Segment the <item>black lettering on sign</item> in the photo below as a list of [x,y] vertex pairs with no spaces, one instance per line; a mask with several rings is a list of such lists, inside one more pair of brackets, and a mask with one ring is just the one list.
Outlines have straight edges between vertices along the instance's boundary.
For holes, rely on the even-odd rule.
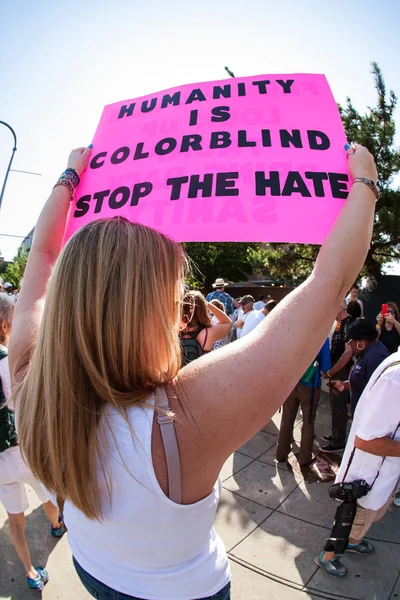
[[93,195],[93,199],[96,200],[96,204],[95,208],[94,213],[97,214],[101,212],[104,199],[109,195],[111,190],[102,190],[104,191],[97,192]]
[[93,169],[99,168],[103,165],[105,161],[104,160],[100,161],[100,159],[107,156],[107,152],[100,152],[91,159],[90,164],[90,168]]
[[270,130],[263,129],[261,130],[262,138],[262,143],[263,147],[271,147],[271,135]]
[[266,196],[266,188],[270,188],[270,196],[280,196],[280,186],[279,171],[271,171],[269,174],[270,178],[266,178],[266,173],[262,171],[255,171],[256,195],[259,196]]
[[282,196],[290,196],[295,193],[300,193],[302,197],[311,197],[311,194],[308,189],[299,172],[289,171],[284,187],[282,191]]
[[133,103],[129,105],[123,105],[120,109],[119,116],[118,114],[118,119],[122,118],[125,116],[129,117],[132,116],[135,107],[135,103]]
[[136,147],[135,153],[133,159],[133,160],[137,160],[141,159],[146,158],[149,156],[149,152],[143,152],[144,144],[144,142],[139,142]]
[[91,195],[85,195],[78,199],[75,206],[74,217],[80,217],[84,216],[89,210],[90,206]]
[[320,131],[312,130],[307,131],[310,149],[323,150],[327,150],[330,146],[330,141],[327,135]]
[[[111,194],[109,200],[109,207],[112,209],[118,209],[125,205],[128,201],[130,196],[130,188],[126,186],[122,186],[115,189]],[[117,196],[121,196],[120,200]]]
[[162,99],[161,108],[165,108],[170,104],[174,105],[175,106],[180,104],[180,92],[178,91],[171,96],[168,94],[164,95]]
[[219,107],[214,107],[211,112],[213,116],[211,117],[211,121],[214,122],[222,122],[226,121],[230,119],[230,108],[227,106],[217,106]]
[[119,164],[125,161],[129,156],[130,152],[130,148],[126,146],[118,149],[112,154],[110,161],[113,164]]
[[284,148],[289,148],[291,144],[298,149],[303,147],[301,138],[300,129],[292,130],[291,134],[288,130],[281,129],[283,130],[279,130],[281,145]]
[[239,172],[229,172],[225,173],[216,173],[216,187],[215,196],[239,196],[239,189],[235,188],[236,182],[235,180],[239,177]]
[[246,92],[245,83],[241,82],[242,83],[238,83],[238,96],[245,96],[246,94]]
[[201,142],[202,140],[202,136],[197,134],[193,134],[195,135],[184,135],[182,139],[181,147],[180,148],[180,152],[187,152],[190,148],[195,151],[202,150]]
[[255,141],[251,141],[247,140],[247,132],[244,130],[239,130],[238,133],[238,147],[254,147],[257,145]]
[[270,80],[262,80],[260,81],[256,81],[252,82],[252,85],[257,86],[259,91],[259,94],[267,94],[267,85],[270,84]]
[[212,132],[211,137],[210,145],[210,149],[222,148],[226,148],[230,146],[232,143],[230,132],[222,131],[220,132]]
[[168,154],[174,150],[176,148],[177,144],[177,140],[174,138],[164,138],[157,143],[155,147],[155,153],[158,155],[164,155]]
[[287,81],[281,80],[276,80],[278,84],[280,84],[282,87],[285,94],[290,94],[291,92],[291,87],[294,82],[294,80],[285,80]]
[[188,198],[196,198],[200,190],[202,192],[201,195],[203,197],[211,197],[212,193],[213,174],[205,174],[202,182],[200,179],[200,175],[191,175],[190,178],[189,189],[188,194]]
[[141,108],[141,112],[146,113],[152,111],[156,107],[157,99],[158,98],[152,98],[149,106],[149,102],[148,100],[144,100],[142,103]]
[[198,119],[198,110],[193,110],[190,112],[190,116],[189,125],[192,126],[197,125]]
[[194,101],[206,101],[206,98],[203,93],[200,89],[193,89],[186,102],[186,104],[189,104],[193,102]]
[[305,172],[305,177],[313,181],[314,188],[314,192],[316,197],[325,197],[325,193],[324,188],[323,181],[328,179],[328,174],[323,172]]
[[220,97],[229,98],[231,97],[231,86],[232,85],[228,84],[223,86],[214,86],[213,91],[213,98],[215,99],[219,99]]
[[328,173],[332,194],[333,197],[336,198],[346,199],[348,195],[348,191],[346,183],[350,180],[347,174]]
[[185,176],[181,177],[169,178],[167,181],[167,185],[172,186],[170,200],[178,200],[180,199],[181,189],[183,184],[188,183],[189,179],[189,177],[188,176]]
[[138,203],[140,198],[142,198],[150,194],[153,188],[153,184],[150,182],[141,182],[143,183],[135,184],[133,187],[133,191],[130,206],[136,206]]

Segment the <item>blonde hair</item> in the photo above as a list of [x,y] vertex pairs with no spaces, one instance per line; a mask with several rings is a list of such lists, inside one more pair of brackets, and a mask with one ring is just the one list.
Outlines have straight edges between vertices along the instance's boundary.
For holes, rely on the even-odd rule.
[[204,327],[211,327],[211,321],[204,296],[196,290],[186,292],[183,301],[183,320],[187,323],[186,327],[195,327],[199,326]]
[[71,502],[89,518],[100,518],[102,514],[100,487],[98,482],[97,465],[101,467],[110,494],[111,478],[107,468],[107,450],[105,436],[107,417],[102,416],[107,403],[126,415],[126,408],[133,405],[146,406],[146,400],[155,387],[173,379],[179,371],[181,359],[178,331],[186,258],[180,246],[152,229],[118,217],[107,220],[97,220],[86,225],[69,240],[60,255],[50,281],[43,317],[29,370],[16,392],[16,398],[19,405],[19,440],[23,454],[34,474],[50,491]]
[[12,321],[13,317],[14,307],[14,303],[13,298],[6,293],[2,292],[0,294],[0,343],[4,343],[5,339],[1,327],[4,320],[9,328],[11,328]]

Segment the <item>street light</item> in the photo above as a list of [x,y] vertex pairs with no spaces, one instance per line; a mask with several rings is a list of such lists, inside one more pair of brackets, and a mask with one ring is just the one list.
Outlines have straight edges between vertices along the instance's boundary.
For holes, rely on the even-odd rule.
[[9,173],[11,168],[14,155],[17,149],[17,140],[15,132],[11,126],[5,122],[1,121],[0,120],[0,125],[3,125],[7,127],[11,132],[13,136],[14,140],[14,145],[11,156],[6,173],[0,195],[0,210],[1,208],[2,202],[5,189]]

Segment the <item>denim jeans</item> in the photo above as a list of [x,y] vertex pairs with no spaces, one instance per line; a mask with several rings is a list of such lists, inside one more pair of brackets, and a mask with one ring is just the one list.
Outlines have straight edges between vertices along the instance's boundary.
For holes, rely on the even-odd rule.
[[[145,600],[122,593],[107,586],[87,573],[77,562],[73,557],[73,563],[77,573],[82,583],[91,596],[99,600]],[[192,599],[195,600],[230,600],[230,582],[224,588],[212,596],[200,599]]]

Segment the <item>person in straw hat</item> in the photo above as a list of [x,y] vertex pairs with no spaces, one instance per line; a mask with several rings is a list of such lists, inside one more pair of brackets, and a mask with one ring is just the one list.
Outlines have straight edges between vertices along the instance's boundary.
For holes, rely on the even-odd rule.
[[224,291],[224,287],[228,284],[226,283],[223,278],[217,278],[212,286],[215,290],[209,293],[206,298],[207,302],[211,302],[213,300],[218,300],[224,304],[225,310],[227,315],[231,317],[234,311],[233,300],[229,294]]

